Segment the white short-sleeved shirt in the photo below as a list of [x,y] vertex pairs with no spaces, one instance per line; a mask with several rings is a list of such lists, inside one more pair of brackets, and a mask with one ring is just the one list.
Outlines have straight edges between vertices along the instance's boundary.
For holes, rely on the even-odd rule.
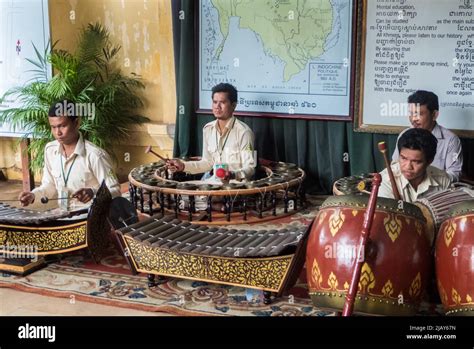
[[217,120],[210,122],[203,127],[203,146],[202,157],[200,161],[189,161],[184,163],[185,165],[184,171],[193,174],[206,172],[211,170],[215,164],[227,164],[230,171],[234,172],[236,180],[250,180],[255,171],[256,163],[254,152],[254,135],[251,129],[247,125],[233,116],[226,124],[227,131],[221,135],[218,130]]
[[67,187],[72,195],[77,190],[85,188],[91,188],[95,194],[103,180],[104,180],[113,197],[121,196],[120,186],[112,168],[110,157],[104,150],[86,140],[80,135],[74,151],[67,159],[62,154],[60,150],[60,145],[58,141],[53,141],[47,144],[45,148],[45,155],[42,182],[40,187],[36,188],[32,191],[35,195],[36,200],[42,197],[52,198],[57,197],[61,197],[61,192],[65,186],[64,178],[70,172],[67,182]]
[[[428,166],[425,179],[419,184],[416,191],[409,182],[403,175],[400,170],[400,164],[397,162],[391,165],[396,184],[402,200],[411,203],[415,202],[417,199],[422,198],[434,192],[444,190],[449,188],[451,184],[451,181],[446,172],[432,166]],[[387,169],[385,169],[380,173],[382,177],[382,182],[379,189],[378,195],[379,197],[394,198],[394,197]]]

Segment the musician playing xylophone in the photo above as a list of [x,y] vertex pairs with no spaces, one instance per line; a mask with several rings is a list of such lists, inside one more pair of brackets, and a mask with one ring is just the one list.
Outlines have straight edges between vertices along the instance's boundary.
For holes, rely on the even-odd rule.
[[112,169],[110,158],[106,151],[85,140],[79,131],[80,121],[78,109],[76,104],[67,100],[52,104],[48,113],[48,120],[55,140],[47,144],[45,148],[42,184],[31,192],[25,191],[19,194],[19,199],[23,207],[34,202],[37,197],[59,198],[66,201],[70,198],[75,198],[82,203],[87,203],[93,198],[103,179],[114,198],[121,195],[119,183]]

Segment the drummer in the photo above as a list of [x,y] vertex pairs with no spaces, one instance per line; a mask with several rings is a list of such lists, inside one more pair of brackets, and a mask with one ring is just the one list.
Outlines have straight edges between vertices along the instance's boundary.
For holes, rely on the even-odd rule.
[[85,140],[79,131],[80,120],[75,103],[65,100],[52,104],[48,113],[48,120],[55,140],[47,144],[44,151],[44,164],[42,182],[40,187],[36,188],[31,192],[27,191],[20,193],[19,200],[24,207],[34,202],[36,198],[46,197],[50,199],[59,198],[75,198],[81,203],[87,203],[93,198],[101,183],[104,179],[113,197],[121,196],[120,187],[111,165],[110,157],[104,150]]
[[[452,182],[446,172],[430,165],[435,157],[437,146],[437,138],[430,132],[422,128],[411,128],[402,134],[399,139],[397,144],[400,151],[399,162],[392,163],[391,167],[398,190],[402,200],[412,203],[421,198],[435,192],[447,189]],[[394,198],[387,168],[381,172],[382,178],[382,182],[380,186],[378,196],[390,198]]]
[[[439,114],[439,107],[438,96],[432,92],[419,90],[408,97],[409,109],[410,114],[409,118],[412,128],[421,128],[429,131],[437,138],[437,150],[435,156],[431,165],[445,171],[453,182],[459,181],[462,169],[463,159],[462,148],[460,139],[452,132],[437,123],[437,119]],[[397,161],[399,157],[398,146],[393,153],[392,160]],[[400,138],[408,129],[402,132],[398,138]]]
[[[225,176],[219,179],[244,181],[249,180],[253,177],[255,171],[256,161],[254,154],[254,135],[249,126],[236,118],[233,113],[237,105],[237,90],[233,85],[226,83],[222,83],[213,87],[212,92],[212,111],[216,119],[206,124],[203,129],[203,148],[201,161],[182,161],[178,159],[173,159],[168,162],[168,168],[172,171],[184,171],[191,174],[203,173],[207,172],[203,179],[219,180],[216,175],[225,171]],[[224,171],[218,172],[218,168],[223,168]]]

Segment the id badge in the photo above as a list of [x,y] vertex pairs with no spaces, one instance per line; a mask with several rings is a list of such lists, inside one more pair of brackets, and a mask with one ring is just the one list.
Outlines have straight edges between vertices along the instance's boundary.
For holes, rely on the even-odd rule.
[[65,211],[69,211],[70,205],[69,195],[69,191],[68,188],[64,188],[61,188],[60,193],[59,207],[63,210]]

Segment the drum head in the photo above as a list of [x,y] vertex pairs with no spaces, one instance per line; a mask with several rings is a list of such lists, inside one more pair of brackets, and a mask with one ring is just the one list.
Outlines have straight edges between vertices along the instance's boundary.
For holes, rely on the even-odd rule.
[[132,224],[138,222],[138,217],[135,209],[131,202],[126,199],[122,197],[117,197],[112,200],[109,213],[109,218],[111,223],[115,229],[119,229]]

